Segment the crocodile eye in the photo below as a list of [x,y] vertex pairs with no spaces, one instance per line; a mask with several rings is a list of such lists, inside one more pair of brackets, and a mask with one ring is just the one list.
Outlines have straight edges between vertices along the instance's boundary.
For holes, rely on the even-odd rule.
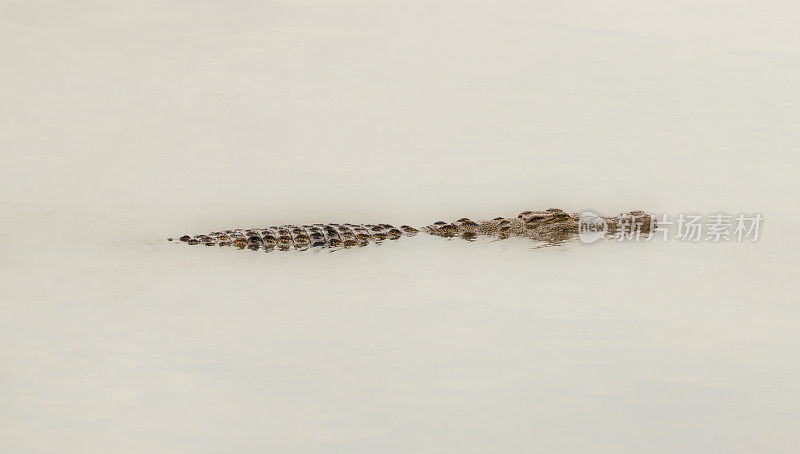
[[553,218],[553,214],[549,213],[533,213],[527,218],[526,222],[528,223],[532,223],[542,221],[547,219],[551,219]]

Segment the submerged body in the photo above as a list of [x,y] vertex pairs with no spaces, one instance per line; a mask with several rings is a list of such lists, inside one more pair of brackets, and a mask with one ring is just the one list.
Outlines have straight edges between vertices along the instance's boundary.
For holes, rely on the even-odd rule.
[[[413,236],[421,232],[431,235],[449,238],[460,238],[470,242],[481,237],[500,239],[515,237],[525,237],[537,242],[541,246],[560,244],[578,236],[580,214],[571,214],[555,208],[542,211],[523,211],[515,217],[497,217],[490,220],[474,221],[468,218],[462,218],[452,222],[439,221],[419,229],[406,225],[396,227],[389,224],[335,224],[289,225],[219,231],[206,234],[180,237],[180,241],[191,245],[222,246],[232,246],[242,249],[286,250],[293,249],[362,247],[372,243],[380,243],[386,240],[397,240],[405,236]],[[655,226],[655,217],[640,211],[633,211],[614,217],[602,218],[607,227],[607,235],[613,235],[621,231],[638,231],[647,235]]]

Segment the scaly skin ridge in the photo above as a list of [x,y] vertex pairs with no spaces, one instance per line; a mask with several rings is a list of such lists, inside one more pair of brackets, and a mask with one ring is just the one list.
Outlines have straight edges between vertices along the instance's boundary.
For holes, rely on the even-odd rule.
[[[452,222],[439,221],[419,229],[406,225],[398,227],[388,224],[324,224],[271,226],[264,228],[240,229],[219,231],[206,234],[181,236],[179,240],[191,245],[224,246],[253,249],[278,250],[321,248],[334,249],[365,246],[369,244],[396,240],[421,233],[448,238],[459,238],[470,241],[480,238],[504,239],[514,237],[524,237],[546,245],[560,244],[577,236],[579,214],[551,208],[543,211],[523,211],[515,217],[498,217],[488,220],[474,221],[468,218],[461,218]],[[641,233],[648,234],[655,225],[655,217],[642,211],[632,211],[613,217],[603,217],[608,227],[607,235],[611,236],[622,230],[629,231],[637,224]]]

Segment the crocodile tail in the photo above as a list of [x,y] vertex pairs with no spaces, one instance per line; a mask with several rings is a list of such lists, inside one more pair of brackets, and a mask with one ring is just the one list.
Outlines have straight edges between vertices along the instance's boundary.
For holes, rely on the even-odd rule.
[[287,250],[291,249],[302,250],[317,248],[340,248],[365,246],[371,243],[380,243],[387,240],[397,240],[405,236],[412,236],[420,231],[408,225],[396,227],[389,224],[330,224],[292,225],[274,226],[259,228],[227,230],[198,235],[182,235],[179,240],[190,245],[223,246],[230,246],[242,249]]

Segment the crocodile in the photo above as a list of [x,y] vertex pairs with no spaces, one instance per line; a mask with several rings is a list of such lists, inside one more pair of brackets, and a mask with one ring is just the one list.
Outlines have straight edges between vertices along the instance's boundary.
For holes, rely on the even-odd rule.
[[[420,228],[404,225],[396,227],[390,224],[334,224],[287,225],[245,229],[225,230],[197,235],[183,235],[177,239],[190,245],[229,246],[241,249],[263,250],[267,251],[280,250],[336,249],[365,246],[417,235],[421,233],[446,238],[458,238],[468,241],[474,241],[481,238],[500,240],[515,237],[523,237],[532,240],[537,247],[559,245],[578,236],[581,213],[568,213],[560,209],[553,208],[542,211],[523,211],[515,217],[497,217],[488,220],[474,221],[465,217],[452,222],[438,221]],[[611,217],[598,218],[604,223],[606,237],[611,237],[620,234],[650,234],[656,225],[654,216],[638,210]],[[176,238],[167,238],[172,242]]]

